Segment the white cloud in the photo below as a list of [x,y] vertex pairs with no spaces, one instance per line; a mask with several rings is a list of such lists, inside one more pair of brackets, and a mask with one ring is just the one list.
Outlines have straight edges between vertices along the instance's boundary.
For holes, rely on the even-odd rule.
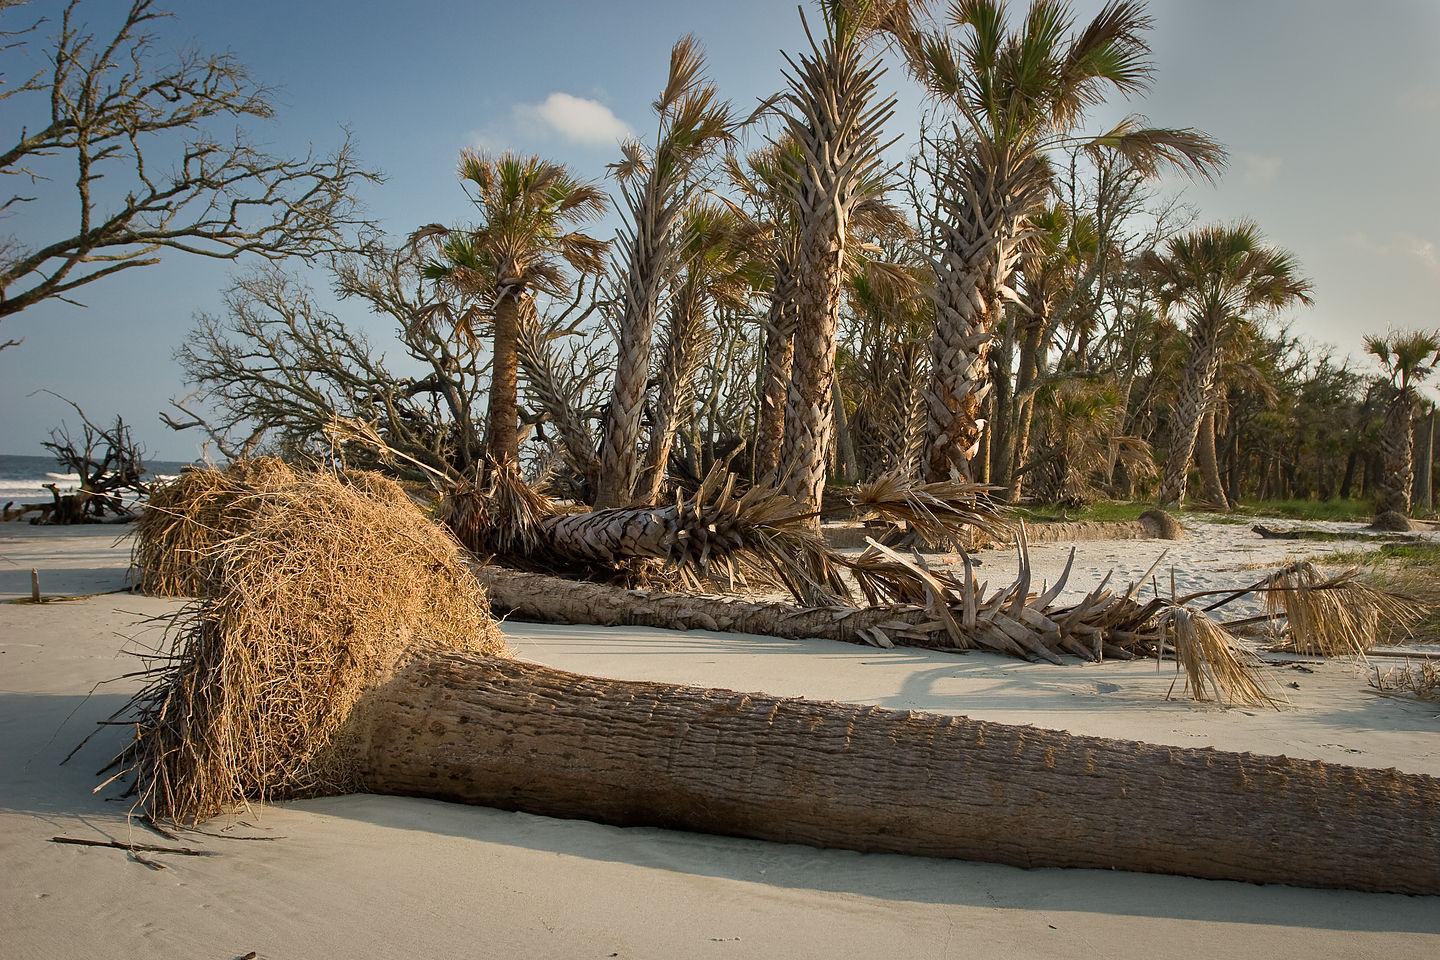
[[1435,242],[1427,240],[1406,232],[1395,234],[1391,239],[1379,241],[1372,239],[1368,234],[1362,232],[1351,235],[1351,244],[1384,257],[1410,257],[1417,261],[1430,272],[1440,274],[1440,251]]
[[553,92],[541,104],[517,106],[517,113],[524,117],[537,119],[551,130],[570,140],[587,145],[611,145],[620,139],[633,134],[632,128],[613,114],[611,110],[602,103],[561,92]]
[[1278,157],[1273,157],[1251,154],[1244,154],[1243,159],[1244,167],[1242,171],[1242,180],[1244,184],[1253,186],[1266,184],[1272,182],[1278,174],[1283,164],[1283,160]]

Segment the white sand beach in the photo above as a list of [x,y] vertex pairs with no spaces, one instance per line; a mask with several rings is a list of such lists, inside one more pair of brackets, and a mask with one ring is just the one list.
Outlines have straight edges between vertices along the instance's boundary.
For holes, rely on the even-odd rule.
[[[136,688],[135,680],[102,683],[142,666],[129,652],[160,645],[162,618],[184,604],[110,591],[123,589],[129,551],[113,527],[45,528],[0,524],[0,599],[29,596],[32,566],[47,597],[91,596],[66,602],[0,605],[0,926],[7,958],[96,957],[679,957],[1157,957],[1440,956],[1440,900],[1082,870],[1024,870],[987,864],[835,851],[651,829],[625,829],[414,799],[357,795],[255,808],[170,841],[127,819],[128,804],[94,774],[126,740],[125,728],[106,728],[63,767],[59,762]],[[1278,754],[1440,776],[1440,721],[1435,707],[1372,691],[1364,664],[1303,660],[1268,668],[1290,705],[1282,710],[1220,707],[1164,698],[1176,676],[1170,662],[1037,665],[980,653],[961,655],[711,633],[506,623],[504,631],[520,657],[578,672],[919,709],[1150,742]],[[1165,549],[1180,590],[1244,585],[1264,566],[1344,545],[1258,538],[1244,526],[1201,523],[1182,541],[1105,541],[1080,544],[1071,588],[1084,591],[1112,566],[1119,582],[1140,574]],[[55,844],[53,836],[191,847],[213,856],[152,855],[156,870],[116,849]],[[1056,577],[1069,548],[1048,544],[1032,549],[1037,580]],[[982,568],[992,582],[1009,581],[1015,564],[1009,553],[989,551]]]

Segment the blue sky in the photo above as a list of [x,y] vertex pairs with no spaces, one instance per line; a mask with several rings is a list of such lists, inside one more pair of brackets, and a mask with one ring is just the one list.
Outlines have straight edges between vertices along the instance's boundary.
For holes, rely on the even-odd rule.
[[[782,50],[798,51],[805,44],[795,4],[783,0],[564,2],[252,0],[244,3],[178,2],[155,40],[158,52],[193,43],[207,50],[230,50],[275,92],[276,119],[250,128],[254,138],[276,152],[326,151],[351,130],[362,162],[388,179],[363,195],[369,214],[398,236],[426,223],[463,221],[468,206],[453,174],[459,149],[476,145],[539,152],[596,179],[615,156],[614,133],[651,130],[650,103],[663,81],[670,45],[686,32],[701,38],[721,92],[744,110],[781,85]],[[1251,216],[1274,243],[1292,250],[1316,285],[1316,307],[1293,314],[1294,331],[1359,358],[1362,334],[1440,325],[1440,186],[1440,0],[1159,0],[1150,4],[1156,80],[1144,101],[1108,106],[1095,115],[1095,129],[1133,109],[1163,126],[1198,126],[1227,145],[1233,159],[1219,186],[1191,185],[1185,195],[1206,222]],[[78,297],[87,307],[47,303],[0,322],[0,340],[24,336],[25,345],[0,353],[0,452],[32,454],[70,409],[38,389],[52,389],[79,402],[96,420],[121,412],[155,457],[186,459],[195,453],[193,438],[163,429],[156,413],[187,390],[170,355],[199,311],[218,312],[232,265],[178,258],[88,287]],[[886,76],[902,97],[893,132],[911,138],[918,96],[895,65]],[[0,224],[0,232],[62,228],[64,211],[53,209]],[[0,102],[6,144],[32,116],[13,101]],[[110,24],[121,3],[91,0],[86,15],[97,31]],[[55,16],[62,3],[32,2],[30,11]],[[3,70],[8,81],[23,73],[6,52]],[[356,316],[381,339],[390,325]],[[1092,16],[1100,4],[1082,2],[1076,13]]]

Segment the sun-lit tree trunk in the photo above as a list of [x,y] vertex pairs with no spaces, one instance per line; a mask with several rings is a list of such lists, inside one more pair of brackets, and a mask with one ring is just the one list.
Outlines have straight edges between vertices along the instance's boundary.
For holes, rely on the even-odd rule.
[[639,444],[661,288],[676,272],[676,227],[702,182],[695,168],[720,145],[733,139],[734,124],[728,104],[720,101],[715,86],[703,76],[704,57],[695,38],[687,35],[673,47],[667,84],[654,106],[660,120],[650,156],[634,141],[623,144],[624,162],[616,166],[616,176],[628,205],[629,221],[622,230],[624,257],[621,281],[616,367],[599,454],[600,468],[595,505],[601,509],[633,503],[641,471]]
[[825,484],[827,456],[833,441],[834,417],[833,386],[836,342],[845,275],[846,247],[851,221],[857,207],[883,192],[887,180],[881,155],[880,131],[893,114],[894,98],[878,99],[877,80],[884,69],[864,55],[864,26],[849,5],[837,4],[825,8],[828,34],[820,44],[811,39],[811,53],[792,59],[783,117],[789,137],[800,147],[802,156],[793,185],[799,229],[799,251],[796,264],[797,312],[794,355],[778,469],[784,491],[810,510],[819,510]]
[[494,356],[492,362],[492,378],[488,401],[486,447],[488,456],[492,461],[514,460],[518,458],[519,439],[518,384],[518,361],[517,342],[522,313],[534,312],[533,298],[521,286],[519,292],[505,291],[496,302],[494,314]]
[[964,144],[974,152],[947,165],[941,175],[940,248],[933,263],[935,324],[930,343],[931,377],[925,393],[927,417],[924,480],[948,480],[953,470],[966,480],[976,480],[983,471],[976,460],[986,426],[983,412],[990,389],[989,358],[995,328],[1003,313],[1003,296],[1020,256],[1016,235],[1026,216],[1041,204],[1047,181],[1036,158],[1030,157],[1016,165],[1006,151],[989,144]]

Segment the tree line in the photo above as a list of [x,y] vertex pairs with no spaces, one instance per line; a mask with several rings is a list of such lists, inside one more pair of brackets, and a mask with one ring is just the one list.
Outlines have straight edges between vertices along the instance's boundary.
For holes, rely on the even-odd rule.
[[[1164,169],[1212,179],[1224,168],[1225,150],[1201,131],[1131,118],[1094,130],[1088,116],[1109,98],[1143,93],[1153,75],[1144,5],[1120,0],[1080,23],[1065,3],[1035,0],[1018,12],[998,0],[955,0],[943,5],[874,0],[824,0],[805,11],[808,48],[789,55],[778,93],[747,117],[720,95],[694,37],[676,43],[648,136],[623,143],[604,183],[590,182],[545,157],[465,151],[458,167],[471,218],[390,240],[354,231],[348,199],[363,178],[345,150],[323,165],[252,164],[249,185],[279,212],[241,232],[234,217],[204,220],[209,255],[324,256],[334,293],[394,321],[397,342],[424,373],[400,376],[386,368],[383,352],[323,307],[301,279],[271,265],[241,277],[218,314],[201,316],[177,356],[197,391],[167,415],[172,426],[205,428],[224,453],[323,451],[335,417],[366,422],[411,462],[461,478],[513,460],[573,498],[601,507],[659,502],[671,488],[694,488],[716,463],[818,510],[827,487],[889,474],[989,482],[1007,499],[1076,503],[1107,497],[1228,506],[1241,499],[1371,497],[1378,511],[1431,508],[1434,416],[1416,390],[1440,361],[1440,335],[1398,329],[1365,341],[1382,374],[1366,375],[1280,322],[1313,294],[1301,264],[1249,221],[1207,225],[1156,185]],[[106,237],[84,222],[74,242],[18,251],[6,268],[32,285],[9,297],[16,309],[104,274],[72,275]],[[122,51],[152,14],[142,0],[106,52],[90,57],[67,9],[58,48],[75,72],[54,82],[80,110],[104,75],[130,70]],[[181,92],[214,112],[265,115],[241,68],[226,59],[205,61],[210,93]],[[896,162],[889,70],[904,71],[927,90],[927,109],[908,156]],[[134,228],[115,264],[140,265],[160,246],[188,249],[179,233]],[[80,133],[105,126],[52,121],[85,165],[110,156]],[[613,207],[624,223],[608,242],[585,231]],[[6,163],[34,150],[61,149],[27,134]],[[289,228],[301,208],[314,237]]]

